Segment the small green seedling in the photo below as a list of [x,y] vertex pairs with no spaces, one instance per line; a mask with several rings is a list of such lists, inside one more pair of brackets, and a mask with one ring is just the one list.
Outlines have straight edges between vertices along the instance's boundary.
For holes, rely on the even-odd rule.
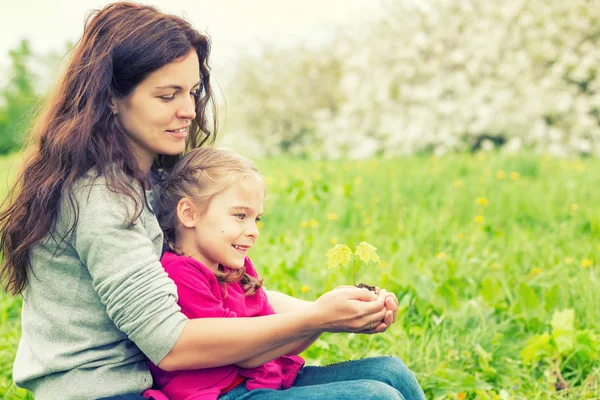
[[[378,264],[380,260],[375,247],[368,243],[363,241],[357,245],[354,252],[347,246],[342,244],[338,244],[327,252],[325,256],[328,258],[327,267],[330,268],[334,268],[341,265],[341,266],[346,267],[351,260],[353,260],[354,286],[356,286],[356,276],[357,264],[359,260],[364,262],[367,266],[371,262]],[[361,284],[357,287],[365,287],[370,288],[369,285]]]

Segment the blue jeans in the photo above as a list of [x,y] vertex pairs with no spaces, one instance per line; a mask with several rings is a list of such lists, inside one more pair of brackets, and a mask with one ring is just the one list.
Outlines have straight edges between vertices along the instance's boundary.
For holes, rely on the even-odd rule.
[[322,367],[307,366],[301,370],[292,387],[286,390],[260,389],[249,391],[241,384],[224,395],[219,396],[219,400],[245,400],[249,399],[272,400],[286,399],[303,400],[377,400],[381,399],[408,400],[424,400],[425,396],[414,375],[398,357],[376,357],[344,362]]

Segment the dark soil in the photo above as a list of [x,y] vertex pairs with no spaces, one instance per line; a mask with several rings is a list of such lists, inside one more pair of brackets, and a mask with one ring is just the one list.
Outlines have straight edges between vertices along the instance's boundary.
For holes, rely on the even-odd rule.
[[378,293],[376,286],[372,286],[364,283],[359,283],[359,284],[355,286],[358,288],[365,288],[373,292]]

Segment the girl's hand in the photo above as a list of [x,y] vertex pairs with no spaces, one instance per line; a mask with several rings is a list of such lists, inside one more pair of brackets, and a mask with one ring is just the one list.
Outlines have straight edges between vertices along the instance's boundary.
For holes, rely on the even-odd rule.
[[[393,293],[382,290],[377,286],[375,294],[379,296],[385,296],[385,302],[386,312],[384,317],[382,321],[374,327],[370,327],[366,330],[361,332],[370,334],[374,333],[378,333],[386,331],[392,324],[396,322],[399,304],[396,295]],[[355,286],[346,286],[342,285],[344,286],[339,286],[335,289],[350,288],[355,288]]]
[[311,304],[309,312],[311,312],[318,325],[322,331],[333,332],[350,332],[354,333],[371,331],[376,329],[384,320],[387,311],[386,306],[386,297],[381,294],[377,295],[369,290],[352,287],[341,287],[322,295],[321,297]]

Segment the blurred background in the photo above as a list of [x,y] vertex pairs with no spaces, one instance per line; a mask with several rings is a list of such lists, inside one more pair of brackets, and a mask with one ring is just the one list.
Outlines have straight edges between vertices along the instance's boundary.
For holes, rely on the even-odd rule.
[[[212,64],[215,80],[220,84],[222,143],[252,155],[272,155],[285,153],[314,158],[390,156],[425,152],[439,155],[448,152],[498,147],[510,152],[528,148],[558,156],[598,155],[600,132],[600,2],[596,0],[506,0],[401,0],[391,1],[343,0],[319,1],[174,1],[148,1],[165,11],[185,16],[197,28],[209,32],[213,40]],[[35,7],[29,2],[15,2],[0,17],[0,153],[17,150],[27,132],[27,122],[58,72],[57,65],[81,33],[85,14],[108,3],[96,0],[72,1],[56,3],[37,1]]]

